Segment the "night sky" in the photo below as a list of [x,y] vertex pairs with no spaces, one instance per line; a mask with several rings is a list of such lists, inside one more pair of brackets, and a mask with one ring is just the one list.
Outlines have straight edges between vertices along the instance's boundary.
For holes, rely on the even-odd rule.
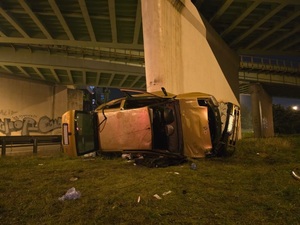
[[[284,107],[294,106],[298,106],[299,109],[300,107],[300,99],[290,98],[283,98],[273,97],[272,99],[272,103],[274,104],[278,104],[283,106]],[[240,103],[245,105],[249,107],[249,110],[251,107],[251,99],[250,95],[240,95]]]
[[271,100],[273,100],[273,104],[279,104],[285,107],[292,106],[296,106],[300,107],[300,99],[288,98],[280,98],[276,97],[275,99],[275,97]]

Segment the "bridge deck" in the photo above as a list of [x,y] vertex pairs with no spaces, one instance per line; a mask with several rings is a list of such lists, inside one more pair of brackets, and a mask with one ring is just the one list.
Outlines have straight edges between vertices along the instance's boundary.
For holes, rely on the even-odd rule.
[[276,87],[272,87],[272,93],[277,88],[278,90],[287,89],[289,93],[289,97],[295,95],[295,97],[298,95],[300,83],[300,63],[297,61],[291,61],[275,59],[271,58],[252,56],[240,56],[240,67],[239,74],[240,88],[240,92],[245,94],[249,93],[249,83],[261,83],[267,85],[273,85]]

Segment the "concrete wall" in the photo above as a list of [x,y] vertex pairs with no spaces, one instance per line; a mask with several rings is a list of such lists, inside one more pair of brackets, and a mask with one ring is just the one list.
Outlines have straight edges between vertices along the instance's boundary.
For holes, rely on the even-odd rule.
[[202,92],[212,94],[220,101],[230,101],[238,104],[238,74],[239,58],[228,47],[211,29],[207,29],[208,24],[204,23],[195,7],[190,1],[176,0],[142,0],[142,6],[143,28],[145,59],[147,91],[157,91],[163,86],[169,92],[176,94],[187,92]]
[[[61,86],[56,86],[43,84],[25,80],[12,79],[3,77],[0,77],[0,136],[38,135],[53,135],[61,133],[60,126],[61,128],[61,117],[64,112],[68,110],[69,107],[73,107],[76,109],[82,109],[82,95],[81,91],[69,90],[65,87]],[[71,102],[81,102],[81,105],[77,103],[75,104]]]

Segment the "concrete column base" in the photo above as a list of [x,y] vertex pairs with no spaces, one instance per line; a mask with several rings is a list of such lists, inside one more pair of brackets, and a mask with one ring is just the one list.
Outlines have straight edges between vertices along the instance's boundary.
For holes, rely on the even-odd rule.
[[257,138],[272,137],[274,136],[273,113],[272,104],[272,99],[260,84],[251,84],[249,90],[251,94],[252,112],[252,119],[254,132],[254,136]]

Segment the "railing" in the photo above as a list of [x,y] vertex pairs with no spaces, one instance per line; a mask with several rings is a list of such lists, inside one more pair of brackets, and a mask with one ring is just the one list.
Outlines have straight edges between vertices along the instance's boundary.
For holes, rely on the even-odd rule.
[[44,136],[40,135],[42,136],[0,136],[1,153],[1,157],[6,155],[6,148],[9,147],[21,147],[32,146],[33,148],[33,152],[35,155],[38,151],[38,146],[51,145],[56,145],[61,143],[61,135],[50,135]]
[[300,62],[296,61],[290,61],[278,59],[268,58],[262,57],[244,56],[240,56],[240,62],[239,81],[245,81],[267,83],[273,83],[300,86]]
[[298,73],[300,72],[300,64],[298,61],[292,60],[287,60],[271,58],[264,57],[250,56],[241,55],[240,58],[240,69],[241,69],[263,70],[278,73],[287,73],[291,74]]

